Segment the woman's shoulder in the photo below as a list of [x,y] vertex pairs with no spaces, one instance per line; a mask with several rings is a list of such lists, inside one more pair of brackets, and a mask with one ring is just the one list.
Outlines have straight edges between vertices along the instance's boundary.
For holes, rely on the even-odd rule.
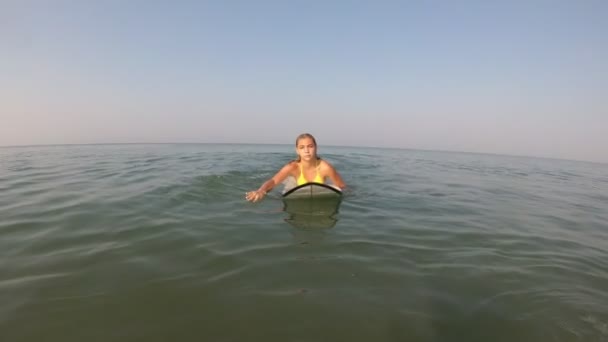
[[333,168],[333,165],[331,163],[324,159],[319,159],[319,167],[322,168]]
[[291,160],[285,164],[284,168],[293,169],[297,169],[299,164],[297,160]]
[[298,167],[297,161],[292,161],[288,162],[282,167],[278,173],[278,175],[283,175],[279,177],[285,177],[289,175],[294,175]]

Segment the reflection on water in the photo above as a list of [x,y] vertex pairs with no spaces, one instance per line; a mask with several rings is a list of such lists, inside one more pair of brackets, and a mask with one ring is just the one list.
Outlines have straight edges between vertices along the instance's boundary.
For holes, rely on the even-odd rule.
[[318,228],[325,229],[334,227],[338,220],[337,216],[342,198],[330,197],[332,198],[298,199],[284,199],[284,211],[289,214],[285,221],[297,228]]

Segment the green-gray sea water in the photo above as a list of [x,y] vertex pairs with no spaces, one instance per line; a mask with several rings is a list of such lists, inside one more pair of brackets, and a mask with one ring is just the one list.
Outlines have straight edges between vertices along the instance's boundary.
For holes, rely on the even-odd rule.
[[390,149],[319,147],[319,154],[338,169],[349,187],[336,211],[291,212],[285,209],[279,185],[260,203],[245,202],[245,191],[255,189],[295,155],[292,145],[137,144],[133,145],[79,145],[0,148],[0,342],[35,341],[352,341],[608,341],[608,165],[570,161],[475,154]]

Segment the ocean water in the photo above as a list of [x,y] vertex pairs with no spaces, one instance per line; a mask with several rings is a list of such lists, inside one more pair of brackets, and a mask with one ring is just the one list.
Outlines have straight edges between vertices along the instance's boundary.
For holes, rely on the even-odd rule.
[[288,210],[281,199],[279,186],[258,204],[244,201],[245,192],[256,188],[295,155],[291,145],[136,144],[132,145],[85,145],[0,148],[0,341],[364,341],[608,341],[608,165],[570,161],[487,155],[390,149],[319,147],[319,154],[337,167],[350,188],[334,208],[320,204],[312,210]]

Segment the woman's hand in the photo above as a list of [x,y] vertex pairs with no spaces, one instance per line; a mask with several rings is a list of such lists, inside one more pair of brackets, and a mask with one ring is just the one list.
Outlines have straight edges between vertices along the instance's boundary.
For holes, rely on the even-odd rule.
[[262,199],[266,194],[266,192],[262,190],[254,190],[256,191],[247,192],[246,195],[245,199],[252,202],[256,202]]

